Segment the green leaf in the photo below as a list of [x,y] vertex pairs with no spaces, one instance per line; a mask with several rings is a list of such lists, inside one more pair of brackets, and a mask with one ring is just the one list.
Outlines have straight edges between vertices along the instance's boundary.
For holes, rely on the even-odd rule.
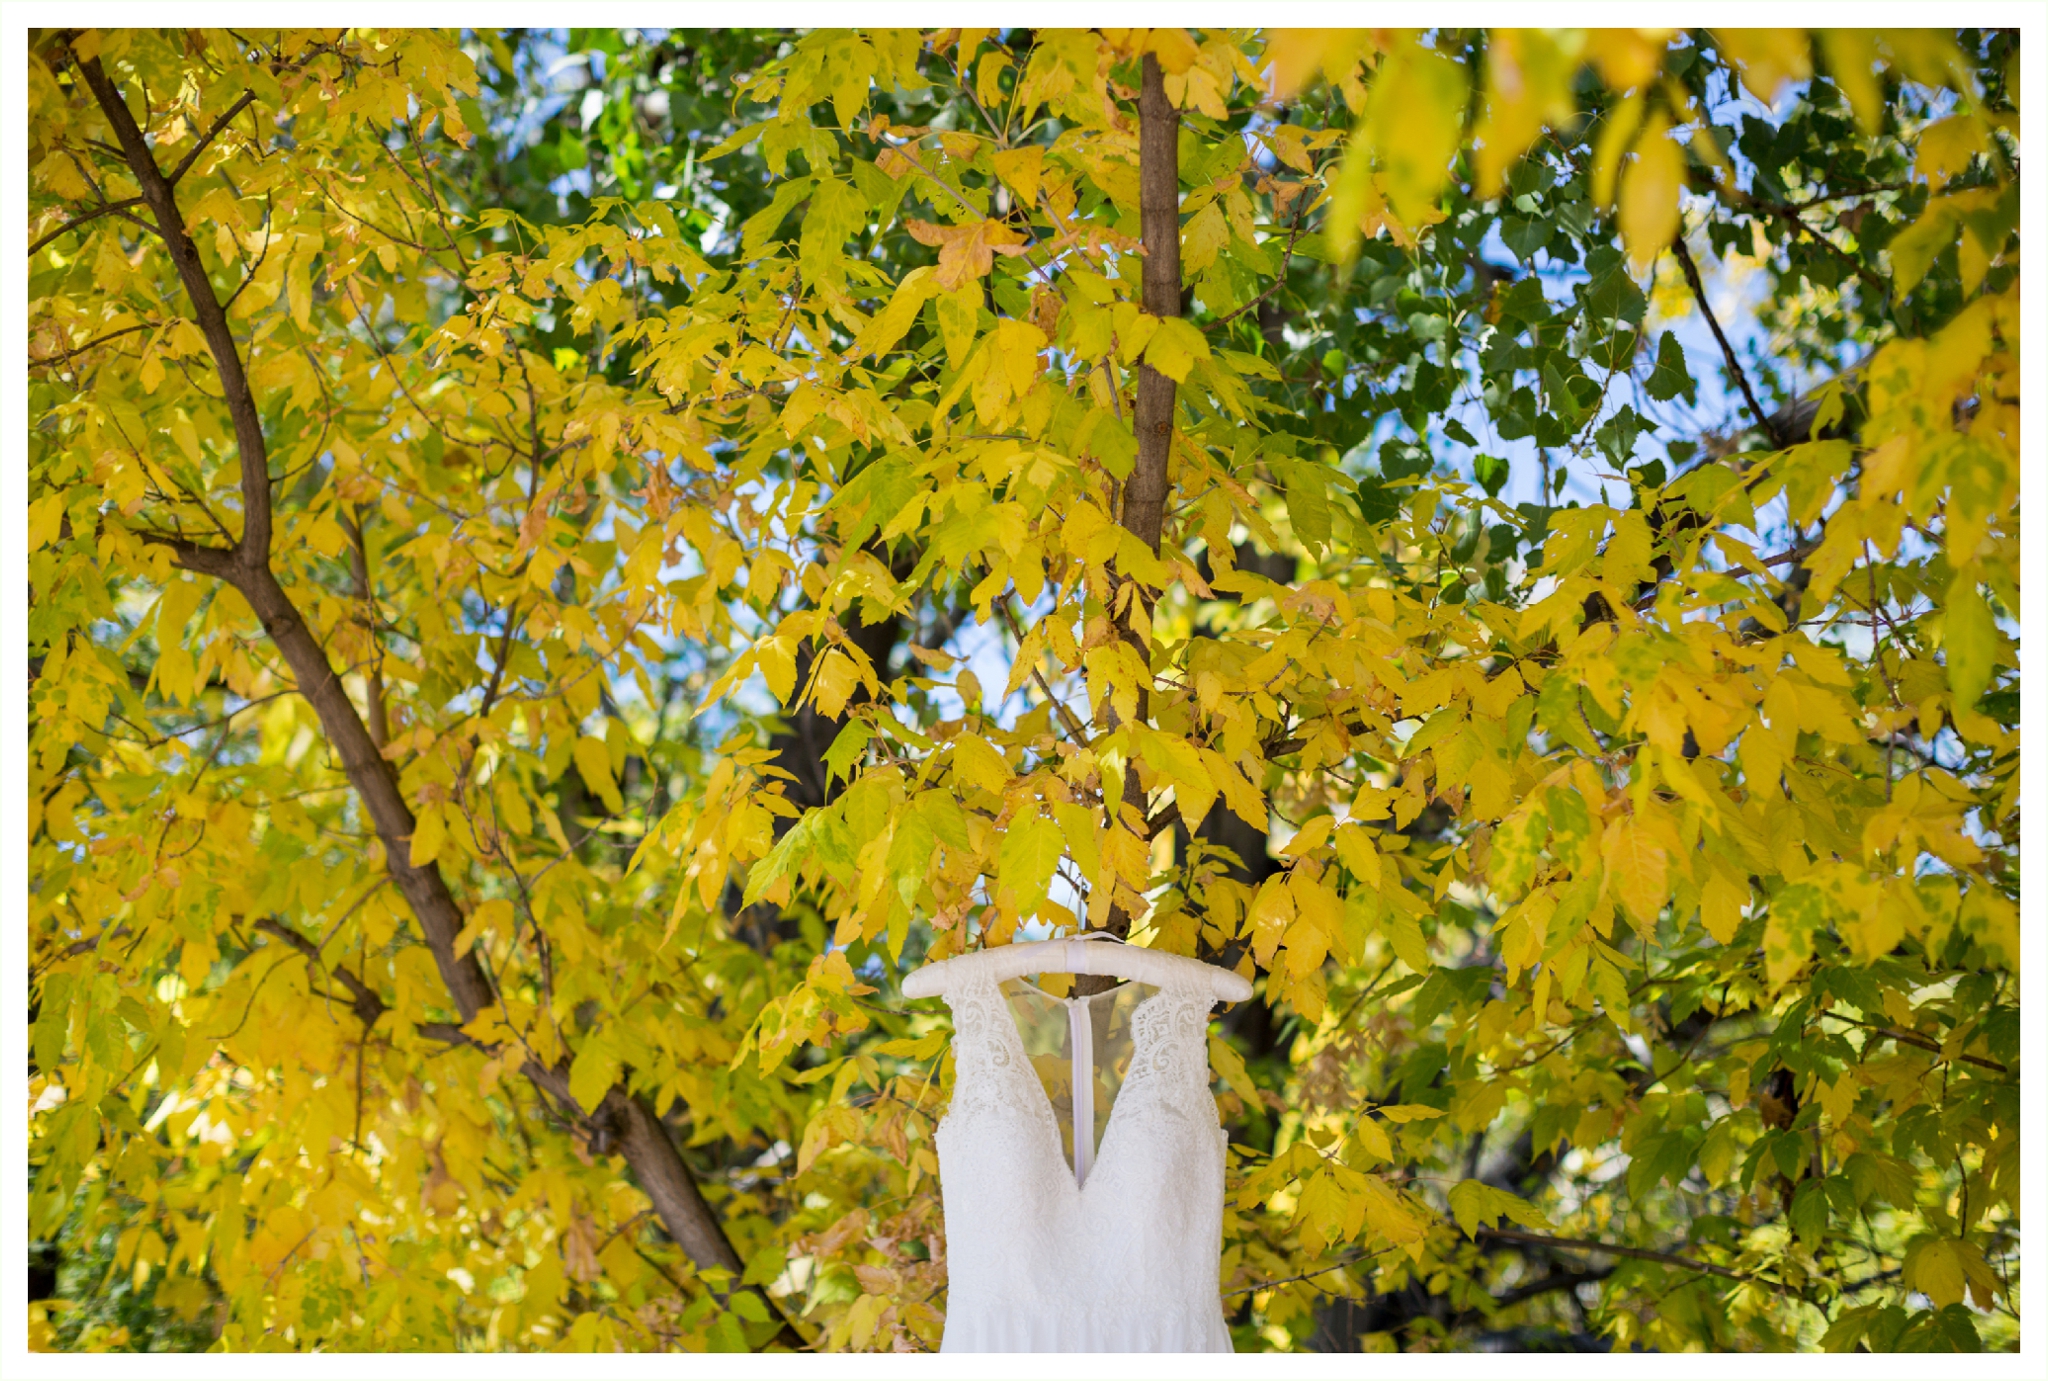
[[1498,495],[1510,479],[1511,467],[1506,459],[1486,454],[1474,456],[1473,462],[1475,478],[1490,498]]
[[838,733],[824,755],[824,760],[832,779],[850,781],[855,767],[863,757],[872,733],[869,725],[863,720],[852,718]]
[[761,255],[789,212],[811,192],[813,178],[799,177],[781,183],[769,205],[742,223],[740,253],[743,258],[752,259]]
[[1823,1182],[1809,1179],[1799,1184],[1794,1196],[1790,1214],[1791,1223],[1794,1231],[1809,1250],[1815,1249],[1825,1234],[1829,1219],[1829,1206]]
[[807,812],[789,828],[771,850],[756,862],[750,870],[743,896],[743,905],[753,905],[779,880],[796,872],[813,846],[820,824],[826,817],[824,811],[812,810]]

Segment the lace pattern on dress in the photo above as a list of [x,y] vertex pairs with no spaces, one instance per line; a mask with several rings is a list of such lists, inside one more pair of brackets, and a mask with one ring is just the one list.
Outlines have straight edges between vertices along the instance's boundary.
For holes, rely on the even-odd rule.
[[1059,1123],[998,984],[965,980],[943,994],[955,1020],[953,1095],[936,1133],[950,1278],[944,1351],[1229,1351],[1218,1288],[1225,1143],[1210,1094],[1205,1028],[1212,1001],[1205,987],[1171,981],[1137,1004],[1131,1015],[1133,1054],[1109,1115],[1096,1163],[1083,1187],[1061,1150]]

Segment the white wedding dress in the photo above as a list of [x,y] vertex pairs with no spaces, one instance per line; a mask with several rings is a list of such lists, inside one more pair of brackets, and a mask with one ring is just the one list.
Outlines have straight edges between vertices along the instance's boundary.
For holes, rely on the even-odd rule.
[[[1228,1352],[1232,1348],[1218,1293],[1225,1140],[1211,1097],[1205,1033],[1213,992],[1173,980],[1133,1006],[1135,984],[1090,998],[1060,1000],[1026,987],[1016,994],[1022,1007],[1048,1006],[1071,1026],[1074,1077],[1067,1088],[1091,1086],[1095,1096],[1074,1099],[1067,1117],[1056,1111],[1040,1071],[1057,1074],[1058,1059],[1041,1055],[1035,1067],[1002,988],[992,979],[963,977],[941,993],[955,1017],[955,1081],[951,1104],[936,1133],[950,1285],[942,1352]],[[1095,1067],[1090,1047],[1097,1030],[1116,1027],[1126,1015],[1130,1055],[1097,1146],[1090,1124],[1116,1069]],[[1063,1154],[1063,1132],[1077,1153]]]

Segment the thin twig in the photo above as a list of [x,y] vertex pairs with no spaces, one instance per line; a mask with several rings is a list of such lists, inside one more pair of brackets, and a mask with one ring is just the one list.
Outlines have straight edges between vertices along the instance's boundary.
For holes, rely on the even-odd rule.
[[[1943,1054],[1943,1048],[1941,1044],[1926,1036],[1875,1023],[1864,1021],[1833,1011],[1825,1011],[1820,1015],[1870,1030],[1880,1036],[1936,1054]],[[2010,1068],[2003,1063],[1966,1054],[1959,1053],[1954,1059],[2000,1073],[2011,1074]]]
[[1212,327],[1219,328],[1226,326],[1240,316],[1256,308],[1275,292],[1284,285],[1309,199],[1305,194],[1296,198],[1296,209],[1282,261],[1274,282],[1255,298],[1212,323]]
[[1776,430],[1761,407],[1749,381],[1727,337],[1709,305],[1698,270],[1687,247],[1682,227],[1673,238],[1672,248],[1697,303],[1723,353],[1724,359],[1760,429],[1774,446],[1781,445]]
[[119,214],[127,208],[142,204],[142,198],[138,196],[115,202],[105,203],[66,221],[37,240],[29,249],[28,255],[31,259],[42,249],[65,234],[105,215]]
[[1258,1292],[1289,1284],[1308,1280],[1370,1260],[1387,1253],[1393,1248],[1383,1248],[1374,1252],[1361,1254],[1319,1269],[1299,1275],[1262,1282],[1224,1293],[1223,1298],[1233,1298],[1239,1295]]
[[[1068,706],[1053,693],[1034,662],[1031,672],[1033,679],[1061,719],[1062,723],[1077,743],[1085,744],[1090,740],[1086,730]],[[1015,614],[1006,599],[996,601],[1011,632],[1018,640],[1021,649],[1026,637]]]
[[242,110],[255,100],[255,92],[245,89],[242,95],[225,113],[218,117],[205,134],[167,177],[168,184],[175,187],[204,151]]
[[1742,1283],[1758,1285],[1783,1293],[1800,1296],[1801,1292],[1789,1285],[1678,1254],[1588,1239],[1563,1238],[1509,1229],[1499,1229],[1481,1226],[1472,1234],[1476,1240],[1584,1251],[1629,1257],[1708,1274]]
[[55,366],[118,338],[142,331],[152,329],[152,323],[139,323],[94,339],[74,349],[58,354],[30,360],[29,365],[30,370]]

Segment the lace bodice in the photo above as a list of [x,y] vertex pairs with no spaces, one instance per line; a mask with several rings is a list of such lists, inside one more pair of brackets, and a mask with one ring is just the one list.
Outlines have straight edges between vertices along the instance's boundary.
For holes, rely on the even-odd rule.
[[1084,1182],[1062,1151],[1060,1124],[996,982],[964,978],[943,994],[955,1018],[955,1082],[951,1104],[936,1133],[950,1281],[943,1351],[1230,1351],[1218,1285],[1225,1140],[1210,1092],[1205,1031],[1212,998],[1208,991],[1170,982],[1131,1013],[1131,1058]]

